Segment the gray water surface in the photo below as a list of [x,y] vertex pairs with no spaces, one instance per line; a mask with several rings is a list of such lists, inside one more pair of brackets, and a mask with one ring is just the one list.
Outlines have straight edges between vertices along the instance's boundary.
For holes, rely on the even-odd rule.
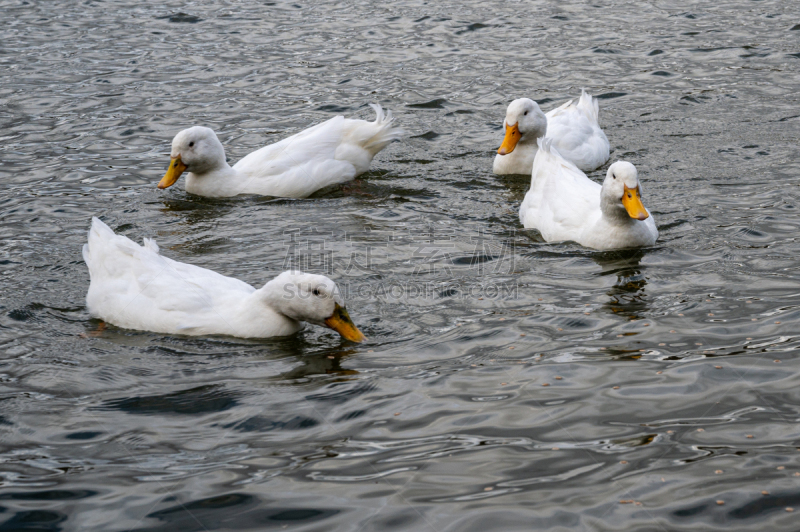
[[[423,530],[797,530],[800,511],[800,386],[799,158],[800,4],[780,1],[648,2],[346,2],[331,3],[231,1],[144,3],[90,0],[83,2],[0,2],[0,531]],[[345,293],[351,316],[370,341],[355,345],[317,326],[290,338],[259,341],[171,336],[109,327],[100,333],[84,307],[89,277],[80,253],[93,214],[135,241],[155,236],[164,255],[260,285],[293,264],[334,278]],[[638,166],[645,202],[662,234],[654,248],[601,254],[570,243],[545,244],[536,232],[521,229],[517,212],[530,178],[490,173],[506,106],[514,97],[531,96],[547,111],[579,95],[582,87],[600,99],[600,121],[612,145],[612,161],[623,158]],[[232,163],[255,149],[339,114],[372,120],[371,101],[391,109],[409,137],[378,154],[368,175],[302,200],[244,197],[216,201],[189,195],[179,185],[158,191],[174,133],[193,124],[215,129]],[[589,175],[602,180],[606,166]]]

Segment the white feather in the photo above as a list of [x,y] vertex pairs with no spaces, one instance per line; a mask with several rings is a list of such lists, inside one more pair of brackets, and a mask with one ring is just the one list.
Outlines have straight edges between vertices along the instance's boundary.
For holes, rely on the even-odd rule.
[[[583,90],[577,104],[572,100],[545,114],[546,126],[545,138],[550,139],[563,158],[573,163],[583,171],[591,171],[603,165],[609,158],[610,144],[598,121],[599,111],[599,102]],[[530,174],[537,147],[537,141],[541,132],[533,131],[527,137],[523,135],[513,152],[503,155],[496,155],[493,169],[495,174]],[[521,117],[514,115],[512,105],[521,100],[515,100],[509,107],[505,123],[511,124],[520,123]],[[542,114],[537,104],[530,112]]]
[[373,104],[377,117],[374,122],[346,118],[338,116],[271,145],[266,146],[244,157],[231,168],[225,160],[224,149],[214,133],[209,128],[195,127],[180,131],[173,141],[171,157],[179,156],[188,167],[185,190],[195,194],[211,197],[227,197],[242,194],[254,194],[280,197],[303,198],[324,187],[344,183],[367,171],[374,156],[392,141],[402,137],[403,131],[391,126],[393,119],[390,112],[385,113],[381,107]]
[[531,187],[520,206],[520,220],[524,227],[537,229],[547,242],[564,241],[574,241],[584,246],[601,250],[654,245],[658,233],[652,214],[642,221],[629,217],[622,206],[622,181],[631,188],[641,187],[634,167],[630,163],[618,162],[610,166],[603,187],[592,181],[572,163],[564,159],[553,145],[553,141],[547,138],[539,140],[539,147],[532,168]]
[[[191,335],[223,335],[260,338],[293,334],[303,327],[303,321],[324,325],[324,320],[333,315],[336,305],[344,306],[333,281],[324,276],[286,271],[259,289],[239,280],[196,266],[175,261],[158,254],[158,247],[152,239],[145,239],[145,246],[140,246],[123,236],[117,235],[99,219],[93,217],[87,243],[83,248],[83,256],[89,270],[91,281],[87,296],[87,307],[91,315],[121,327],[163,333]],[[309,294],[315,287],[320,294]]]

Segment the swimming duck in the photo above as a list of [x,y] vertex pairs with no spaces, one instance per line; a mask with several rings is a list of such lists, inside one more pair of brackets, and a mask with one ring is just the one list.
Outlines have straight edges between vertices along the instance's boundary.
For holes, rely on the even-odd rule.
[[331,328],[348,340],[359,342],[366,339],[352,322],[334,282],[325,276],[296,272],[284,272],[258,289],[242,281],[196,266],[178,262],[162,256],[155,241],[146,237],[142,247],[122,235],[117,235],[104,223],[94,216],[83,253],[91,278],[86,307],[91,315],[120,327],[168,334],[197,335],[225,335],[246,338],[261,338],[290,335],[302,329],[305,322]]
[[598,122],[599,103],[583,90],[577,104],[571,100],[563,105],[549,112],[545,115],[536,102],[527,98],[516,99],[509,104],[504,122],[505,136],[494,160],[493,170],[495,174],[530,174],[537,149],[537,139],[544,137],[552,139],[553,144],[562,156],[584,171],[591,171],[603,165],[609,159],[610,145]]
[[539,148],[532,167],[531,188],[526,194],[520,209],[520,220],[524,227],[538,229],[546,241],[573,241],[590,248],[602,250],[650,246],[656,242],[658,231],[652,216],[641,202],[641,186],[635,166],[629,162],[617,161],[610,166],[602,186],[592,181],[572,163],[565,160],[552,145],[551,138],[539,139]]
[[303,198],[326,186],[344,183],[367,171],[374,156],[391,142],[403,135],[402,130],[391,126],[393,119],[390,111],[385,113],[379,105],[371,104],[377,115],[375,122],[337,116],[274,144],[269,145],[247,155],[232,167],[227,164],[224,148],[212,129],[196,126],[179,132],[172,141],[170,166],[157,187],[162,189],[172,186],[187,169],[186,192],[211,197],[228,197],[243,194],[255,194],[280,197]]

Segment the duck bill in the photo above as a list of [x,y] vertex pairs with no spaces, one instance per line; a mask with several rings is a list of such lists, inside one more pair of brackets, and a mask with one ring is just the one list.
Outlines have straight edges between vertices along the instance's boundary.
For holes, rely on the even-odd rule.
[[515,148],[521,137],[521,134],[518,127],[518,123],[511,126],[506,126],[504,139],[497,152],[500,155],[507,155],[514,151]]
[[173,185],[187,168],[187,167],[181,160],[180,155],[171,159],[169,167],[165,175],[158,184],[158,189],[164,189]]
[[624,186],[624,193],[621,201],[630,217],[641,221],[647,219],[649,215],[641,201],[639,187],[631,188]]
[[355,326],[345,308],[336,303],[334,312],[332,316],[324,320],[325,325],[337,332],[345,339],[355,342],[361,342],[367,339]]

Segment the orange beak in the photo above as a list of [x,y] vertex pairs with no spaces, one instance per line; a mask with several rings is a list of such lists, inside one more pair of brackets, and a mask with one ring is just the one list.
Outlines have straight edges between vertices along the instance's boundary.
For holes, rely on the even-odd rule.
[[628,213],[630,217],[641,221],[647,219],[649,215],[641,201],[640,190],[638,186],[632,189],[624,185],[624,193],[621,200],[623,205]]
[[512,153],[521,137],[521,135],[517,123],[512,126],[506,126],[504,139],[500,147],[497,152],[500,155],[506,155]]
[[331,317],[324,320],[325,325],[337,332],[346,339],[355,342],[361,342],[367,339],[356,327],[349,316],[347,310],[336,302],[334,312]]
[[165,175],[158,184],[158,188],[161,189],[167,188],[173,185],[187,168],[186,164],[183,164],[179,154],[176,158],[172,158],[168,169]]

